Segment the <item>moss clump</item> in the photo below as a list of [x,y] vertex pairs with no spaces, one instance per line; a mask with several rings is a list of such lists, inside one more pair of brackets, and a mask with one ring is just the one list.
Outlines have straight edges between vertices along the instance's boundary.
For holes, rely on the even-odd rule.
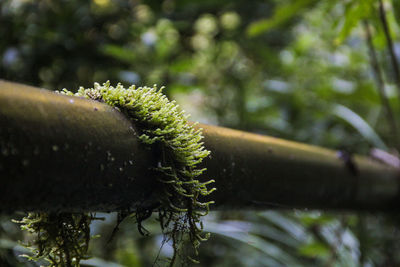
[[[158,166],[151,166],[160,173],[158,177],[161,187],[157,206],[152,210],[137,208],[129,213],[136,218],[139,232],[143,234],[145,230],[142,226],[142,221],[148,218],[154,212],[158,212],[158,220],[167,241],[171,241],[174,253],[170,261],[171,267],[179,256],[186,255],[182,260],[189,259],[196,262],[190,255],[197,255],[200,243],[208,239],[209,234],[202,234],[203,226],[200,218],[208,213],[210,204],[214,201],[202,202],[200,198],[209,195],[216,188],[208,189],[207,185],[215,181],[200,182],[196,178],[206,170],[197,167],[210,152],[203,147],[201,129],[195,130],[193,124],[189,124],[185,114],[174,101],[170,101],[162,93],[162,88],[138,87],[132,86],[126,89],[120,84],[113,88],[108,82],[102,85],[95,83],[93,88],[88,89],[80,88],[76,94],[64,89],[61,93],[90,99],[103,102],[120,110],[135,124],[140,132],[139,139],[145,144],[160,150],[160,157]],[[50,262],[51,266],[79,266],[79,260],[86,258],[89,239],[89,226],[94,217],[86,213],[81,214],[63,213],[59,214],[31,213],[21,220],[22,228],[37,236],[32,244],[33,255],[29,258],[36,260],[43,258]],[[118,224],[127,216],[127,210],[120,210],[118,218]],[[185,242],[189,242],[190,246],[184,246]]]
[[87,253],[90,237],[90,230],[89,226],[94,217],[90,214],[54,213],[30,213],[20,221],[13,221],[21,224],[22,229],[36,235],[32,241],[24,245],[31,250],[33,255],[22,255],[31,260],[37,261],[43,259],[49,262],[49,266],[65,266],[70,267],[79,265],[80,260],[88,258]]
[[[126,89],[120,84],[113,88],[108,82],[102,85],[95,83],[93,88],[87,89],[81,88],[74,94],[64,89],[63,93],[100,101],[117,108],[138,126],[140,133],[139,138],[144,144],[161,148],[161,156],[159,165],[154,168],[160,172],[159,180],[163,189],[159,196],[159,205],[151,212],[157,212],[161,228],[168,240],[172,241],[174,253],[169,265],[174,265],[177,255],[183,250],[179,249],[182,242],[187,241],[191,244],[193,254],[197,255],[200,243],[208,239],[208,234],[202,234],[203,227],[200,218],[208,213],[210,204],[214,201],[201,202],[200,197],[209,195],[215,188],[208,190],[207,185],[215,181],[211,180],[203,183],[196,179],[200,175],[206,170],[197,167],[201,161],[211,153],[203,147],[201,129],[195,130],[193,125],[188,123],[188,115],[181,111],[176,103],[168,100],[166,96],[161,93],[163,88],[139,87],[132,86]],[[143,215],[138,209],[133,215],[137,218],[139,231],[142,232],[141,220],[149,217],[148,211]]]

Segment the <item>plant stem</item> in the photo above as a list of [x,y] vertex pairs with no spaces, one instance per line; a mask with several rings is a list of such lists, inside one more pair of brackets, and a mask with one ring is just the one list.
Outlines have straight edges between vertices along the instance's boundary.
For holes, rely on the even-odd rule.
[[379,15],[381,23],[383,27],[384,33],[386,40],[387,49],[388,49],[391,60],[395,82],[399,92],[398,93],[399,99],[400,97],[400,73],[399,64],[398,64],[394,50],[393,42],[390,33],[389,25],[387,21],[386,14],[384,9],[383,2],[382,0],[379,0]]
[[397,146],[398,142],[398,133],[396,123],[391,106],[385,91],[385,85],[381,69],[377,58],[376,51],[373,45],[371,32],[368,21],[364,20],[363,22],[366,34],[366,39],[370,55],[370,62],[372,67],[376,82],[378,91],[381,99],[382,104],[386,112],[387,118],[392,132],[394,136],[394,141]]
[[357,215],[358,218],[355,232],[360,244],[359,251],[360,251],[359,258],[359,266],[364,266],[365,261],[366,263],[366,258],[368,249],[367,245],[368,233],[366,225],[366,218],[365,214],[359,214]]

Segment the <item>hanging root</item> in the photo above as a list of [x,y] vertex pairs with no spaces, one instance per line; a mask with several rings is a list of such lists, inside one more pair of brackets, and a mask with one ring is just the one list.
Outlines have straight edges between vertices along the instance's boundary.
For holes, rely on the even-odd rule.
[[49,266],[65,266],[70,267],[79,265],[80,260],[88,258],[87,253],[90,237],[90,224],[93,219],[97,219],[91,214],[59,213],[30,213],[20,221],[13,221],[22,225],[21,229],[25,230],[34,235],[33,240],[24,245],[31,250],[32,255],[22,255],[31,260],[37,261],[43,259],[49,262]]

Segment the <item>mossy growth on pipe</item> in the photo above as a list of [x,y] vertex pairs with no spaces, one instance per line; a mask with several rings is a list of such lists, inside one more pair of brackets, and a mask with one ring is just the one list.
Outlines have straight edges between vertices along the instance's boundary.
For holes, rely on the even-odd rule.
[[79,266],[80,260],[88,258],[87,252],[90,238],[90,224],[92,220],[97,218],[90,214],[54,213],[30,213],[20,221],[13,220],[14,222],[22,224],[21,228],[37,236],[32,242],[29,242],[24,246],[30,249],[32,255],[22,255],[30,260],[37,261],[43,259],[48,262],[49,266]]
[[[138,87],[132,86],[126,89],[120,84],[113,88],[108,81],[102,85],[95,83],[93,88],[86,89],[82,87],[75,94],[65,89],[60,93],[72,96],[83,97],[105,103],[116,108],[128,117],[137,127],[140,132],[139,139],[146,145],[160,149],[160,157],[158,166],[150,166],[159,172],[158,180],[161,186],[158,201],[158,206],[149,211],[148,209],[124,210],[119,211],[118,223],[129,214],[136,218],[139,232],[144,233],[142,221],[148,218],[154,212],[158,212],[158,221],[167,241],[171,242],[174,252],[168,264],[173,265],[178,257],[196,262],[195,258],[198,253],[198,248],[202,241],[206,241],[210,235],[202,233],[203,227],[201,217],[206,215],[209,210],[209,206],[213,201],[201,201],[216,189],[208,189],[208,185],[214,182],[213,179],[202,183],[196,178],[206,170],[198,167],[202,160],[211,153],[203,147],[201,129],[195,129],[193,124],[188,124],[188,116],[178,106],[174,101],[169,101],[162,92],[163,88],[151,87]],[[36,256],[42,256],[50,260],[54,258],[54,251],[51,247],[56,246],[55,252],[62,251],[62,257],[58,255],[59,265],[52,266],[76,266],[68,264],[72,262],[71,254],[67,260],[68,254],[61,245],[53,242],[45,243],[40,245],[48,248],[40,249]],[[36,240],[40,240],[41,231],[47,231],[50,235],[46,224],[38,224],[35,219],[46,215],[33,213],[21,221],[22,227],[38,235]],[[89,214],[80,214],[81,218],[86,218],[89,225],[92,218]],[[86,240],[86,236],[77,236],[76,244],[83,244],[81,240]],[[82,255],[75,257],[76,261],[84,257],[87,247],[83,246]],[[61,224],[63,219],[57,217]],[[191,252],[186,252],[190,247]],[[56,230],[55,235],[59,236]]]

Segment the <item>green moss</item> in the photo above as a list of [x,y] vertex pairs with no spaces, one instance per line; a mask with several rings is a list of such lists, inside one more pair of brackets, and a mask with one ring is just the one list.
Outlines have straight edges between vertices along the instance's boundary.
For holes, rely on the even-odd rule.
[[[152,167],[161,174],[157,177],[162,189],[159,194],[159,205],[149,212],[148,210],[142,211],[139,206],[131,215],[136,218],[139,232],[143,234],[145,230],[142,226],[142,221],[148,218],[154,212],[158,212],[158,219],[166,240],[171,242],[174,252],[173,256],[170,260],[170,267],[174,264],[178,256],[182,259],[189,259],[196,262],[192,257],[197,255],[200,243],[208,239],[209,234],[202,234],[203,226],[200,218],[209,212],[209,206],[213,201],[202,202],[201,199],[213,192],[215,188],[210,189],[206,188],[213,180],[202,183],[196,178],[206,170],[198,167],[202,160],[211,153],[203,147],[201,129],[196,130],[193,125],[188,122],[188,115],[181,111],[176,103],[168,100],[166,96],[161,93],[163,88],[151,87],[138,87],[132,86],[126,89],[120,84],[113,88],[108,82],[102,85],[95,83],[93,88],[88,89],[80,88],[76,94],[64,89],[62,93],[99,101],[119,109],[123,113],[135,124],[140,132],[139,138],[143,144],[161,149],[159,164]],[[70,266],[72,261],[79,263],[86,251],[87,245],[83,246],[81,236],[71,235],[76,238],[74,245],[79,244],[86,248],[78,251],[72,259],[69,249],[65,250],[59,243],[50,241],[59,238],[58,229],[49,229],[47,224],[39,224],[35,221],[37,217],[40,222],[48,220],[49,215],[33,213],[21,221],[24,228],[39,236],[33,244],[40,247],[35,252],[37,256],[45,256],[51,263],[56,254],[57,262],[63,262],[64,266]],[[119,215],[119,222],[126,217],[126,210],[120,210]],[[63,225],[65,219],[57,217],[57,225]],[[47,233],[50,238],[41,241],[43,231]],[[90,224],[89,214],[80,214],[81,218],[87,218]],[[64,260],[69,252],[68,262]]]
[[24,245],[31,250],[32,255],[22,255],[31,260],[37,261],[43,259],[49,262],[49,266],[78,266],[81,259],[87,258],[87,253],[90,237],[90,230],[89,226],[94,217],[90,214],[54,213],[30,213],[20,221],[13,221],[22,224],[21,228],[36,236],[32,241]]

